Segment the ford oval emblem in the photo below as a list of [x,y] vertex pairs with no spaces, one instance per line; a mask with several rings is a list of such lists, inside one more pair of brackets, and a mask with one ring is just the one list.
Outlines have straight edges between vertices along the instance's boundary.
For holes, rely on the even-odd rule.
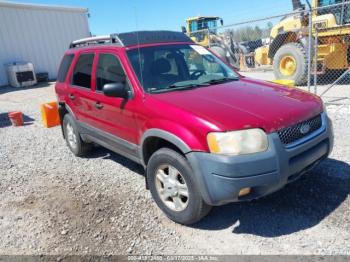
[[308,124],[303,124],[300,128],[300,133],[305,134],[309,132],[310,130],[310,125]]

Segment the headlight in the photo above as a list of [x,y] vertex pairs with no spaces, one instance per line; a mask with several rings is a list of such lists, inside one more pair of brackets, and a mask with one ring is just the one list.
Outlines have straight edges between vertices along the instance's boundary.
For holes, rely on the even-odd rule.
[[220,154],[237,155],[255,153],[259,152],[266,151],[268,147],[268,143],[267,136],[262,129],[254,128],[256,129],[251,129],[235,131],[227,132],[212,132],[207,135],[207,141],[209,149],[211,153]]

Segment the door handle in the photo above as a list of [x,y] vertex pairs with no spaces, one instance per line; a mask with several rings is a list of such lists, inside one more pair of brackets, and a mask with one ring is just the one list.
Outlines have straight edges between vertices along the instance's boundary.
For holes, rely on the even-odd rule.
[[75,98],[76,97],[72,94],[70,94],[68,95],[69,99],[74,100]]
[[99,102],[97,102],[93,105],[98,109],[102,109],[103,107],[103,105]]

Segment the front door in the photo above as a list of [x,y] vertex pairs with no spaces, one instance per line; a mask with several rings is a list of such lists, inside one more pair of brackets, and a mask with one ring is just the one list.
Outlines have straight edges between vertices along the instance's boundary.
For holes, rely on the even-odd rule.
[[131,96],[129,99],[114,97],[108,97],[103,94],[103,86],[106,84],[120,82],[124,84],[126,89],[132,94],[132,89],[119,58],[116,52],[108,50],[98,52],[96,67],[94,71],[95,77],[95,89],[93,114],[92,114],[96,121],[95,121],[94,126],[103,132],[101,135],[113,140],[114,140],[122,146],[130,147],[132,149],[137,143],[136,136],[137,138],[137,130],[133,112],[136,104]]

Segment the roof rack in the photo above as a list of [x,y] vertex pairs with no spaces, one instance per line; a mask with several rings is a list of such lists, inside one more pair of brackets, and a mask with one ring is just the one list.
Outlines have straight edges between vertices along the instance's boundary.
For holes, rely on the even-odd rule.
[[124,46],[122,42],[119,38],[117,34],[110,34],[112,35],[98,36],[85,38],[73,41],[71,43],[69,47],[70,48],[81,47],[90,45],[109,44],[116,44],[120,46]]
[[187,42],[194,43],[188,36],[181,32],[167,31],[137,31],[135,32],[129,32],[125,33],[113,34],[105,36],[99,36],[86,38],[73,41],[70,45],[70,49],[71,48],[86,46],[90,45],[111,44],[115,44],[121,46],[131,46],[135,45],[156,43],[177,42]]

